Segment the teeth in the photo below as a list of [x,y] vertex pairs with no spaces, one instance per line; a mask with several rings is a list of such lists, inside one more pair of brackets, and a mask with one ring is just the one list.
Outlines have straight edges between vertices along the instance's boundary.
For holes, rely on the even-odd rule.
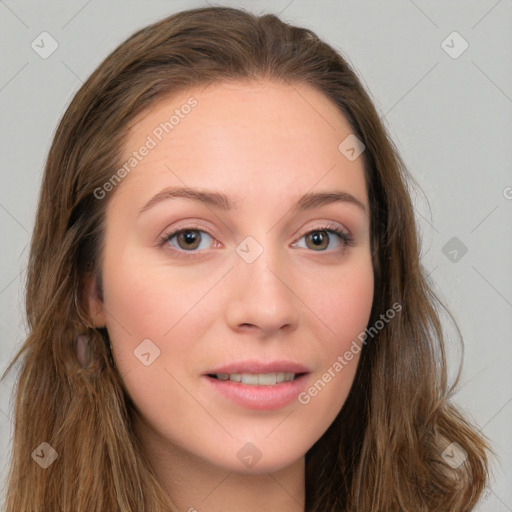
[[256,374],[228,374],[222,373],[215,376],[220,380],[229,380],[242,383],[248,385],[272,385],[279,383],[293,381],[297,375],[290,372],[280,372],[278,373]]

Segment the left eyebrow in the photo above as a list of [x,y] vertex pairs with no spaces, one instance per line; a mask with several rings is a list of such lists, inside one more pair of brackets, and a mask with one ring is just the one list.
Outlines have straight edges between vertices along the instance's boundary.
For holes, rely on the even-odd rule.
[[340,191],[332,191],[334,192],[307,193],[300,197],[292,210],[296,212],[314,208],[333,203],[346,203],[355,205],[365,213],[365,215],[369,216],[368,209],[364,203],[349,193]]
[[[208,205],[228,211],[238,208],[238,202],[234,202],[226,195],[220,192],[194,189],[187,187],[170,187],[164,189],[149,200],[139,211],[139,216],[144,212],[163,201],[178,198],[183,198],[193,200],[204,203]],[[307,193],[300,197],[293,207],[292,211],[296,212],[316,208],[325,205],[335,203],[343,203],[352,204],[356,206],[369,216],[368,209],[364,203],[349,193],[340,191],[331,191],[327,192],[313,192]]]

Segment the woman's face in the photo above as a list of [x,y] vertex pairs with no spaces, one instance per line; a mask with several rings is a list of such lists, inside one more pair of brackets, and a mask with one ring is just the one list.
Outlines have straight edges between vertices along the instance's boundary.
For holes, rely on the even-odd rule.
[[[103,189],[115,188],[107,209],[102,269],[103,301],[100,306],[91,302],[97,324],[107,326],[118,371],[138,413],[136,432],[161,455],[181,453],[232,471],[258,473],[278,470],[299,460],[329,427],[343,406],[355,375],[359,354],[353,342],[368,324],[373,297],[373,275],[370,251],[369,208],[362,161],[351,139],[340,145],[351,133],[350,126],[332,103],[310,86],[263,83],[217,84],[205,89],[193,89],[158,103],[134,120],[127,138],[121,165],[127,164]],[[301,375],[293,382],[275,382],[295,377],[286,373]]]

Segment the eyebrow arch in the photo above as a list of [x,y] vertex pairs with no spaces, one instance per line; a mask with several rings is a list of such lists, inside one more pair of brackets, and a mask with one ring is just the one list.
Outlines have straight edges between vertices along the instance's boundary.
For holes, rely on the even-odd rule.
[[300,197],[292,210],[296,212],[314,208],[333,203],[346,203],[354,205],[363,211],[365,215],[369,216],[368,210],[365,204],[349,193],[340,191],[333,191],[331,192],[307,193]]
[[[169,199],[180,198],[184,198],[193,200],[227,211],[237,209],[238,205],[223,193],[193,189],[188,187],[170,187],[163,190],[151,198],[139,211],[139,216],[157,204]],[[349,193],[340,191],[332,191],[328,192],[309,192],[300,197],[291,210],[297,212],[314,208],[333,203],[345,203],[352,204],[356,206],[369,216],[368,210],[365,204]]]

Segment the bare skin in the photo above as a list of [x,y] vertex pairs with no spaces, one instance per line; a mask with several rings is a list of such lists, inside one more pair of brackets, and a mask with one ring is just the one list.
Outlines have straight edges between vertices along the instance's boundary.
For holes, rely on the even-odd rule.
[[[353,381],[359,354],[332,376],[332,367],[367,325],[372,305],[374,279],[371,261],[369,208],[362,157],[350,162],[337,147],[352,131],[344,117],[325,96],[308,86],[261,82],[220,84],[184,92],[161,101],[135,120],[126,141],[124,160],[146,143],[150,134],[157,143],[116,188],[107,208],[102,269],[103,303],[90,285],[90,310],[97,326],[107,326],[116,364],[138,412],[135,428],[156,474],[180,511],[217,512],[274,510],[296,512],[305,510],[305,454],[327,429],[342,408]],[[204,373],[223,364],[248,360],[291,360],[307,367],[303,390],[307,391],[331,369],[331,379],[301,403],[298,399],[272,410],[259,410],[239,405],[215,390]],[[238,206],[230,210],[188,198],[166,198],[140,211],[153,197],[168,187],[185,187],[224,194]],[[298,211],[292,209],[303,193],[344,192],[359,201],[337,201]],[[160,141],[154,137],[155,128],[192,96],[197,102]],[[250,264],[236,250],[247,237],[253,237],[245,251],[263,250]],[[152,361],[148,366],[133,354],[145,339],[151,340],[144,351]],[[354,240],[351,246],[329,229],[339,229]],[[188,240],[168,236],[181,229],[190,229]],[[243,447],[258,461],[248,464]]]

